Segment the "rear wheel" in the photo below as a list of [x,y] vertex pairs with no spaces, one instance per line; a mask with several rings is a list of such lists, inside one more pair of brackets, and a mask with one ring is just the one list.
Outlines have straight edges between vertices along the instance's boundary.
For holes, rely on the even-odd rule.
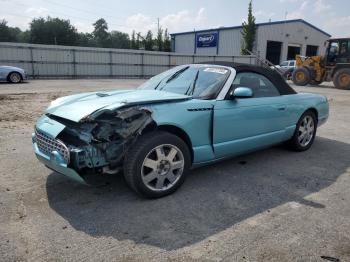
[[173,193],[184,181],[186,173],[190,166],[191,160],[189,150],[185,142],[175,135],[166,132],[158,131],[141,136],[135,144],[130,149],[125,156],[124,165],[124,174],[127,184],[135,191],[144,197],[153,198],[158,198]]
[[300,118],[298,122],[293,136],[289,143],[292,149],[296,151],[304,151],[309,149],[313,143],[313,142],[315,138],[317,127],[317,120],[315,114],[311,111],[309,110],[304,113]]
[[334,74],[333,78],[333,82],[336,88],[341,89],[350,89],[350,68],[342,68],[344,69],[340,69]]
[[308,69],[304,67],[299,67],[294,70],[292,76],[293,83],[296,85],[303,86],[307,85],[309,83],[311,79],[310,73]]
[[14,72],[10,73],[8,77],[8,81],[12,83],[19,83],[23,80],[22,79],[21,75],[17,72]]

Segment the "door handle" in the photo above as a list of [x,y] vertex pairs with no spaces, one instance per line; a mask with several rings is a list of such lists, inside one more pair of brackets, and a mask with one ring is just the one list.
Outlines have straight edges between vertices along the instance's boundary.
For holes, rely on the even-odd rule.
[[278,107],[279,112],[280,111],[283,111],[287,108],[285,107]]

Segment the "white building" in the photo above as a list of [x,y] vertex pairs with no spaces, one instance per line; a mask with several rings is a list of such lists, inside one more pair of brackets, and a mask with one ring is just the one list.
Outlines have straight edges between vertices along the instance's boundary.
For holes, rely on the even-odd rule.
[[[325,42],[331,35],[311,24],[301,19],[289,20],[264,23],[257,24],[257,31],[255,45],[253,52],[257,54],[261,57],[267,59],[275,64],[279,64],[283,60],[295,59],[295,54],[300,54],[305,56],[320,55],[325,54]],[[241,33],[242,26],[237,26],[233,27],[222,27],[214,29],[177,33],[171,34],[172,44],[172,51],[178,53],[212,55],[235,56],[240,55],[242,38]]]

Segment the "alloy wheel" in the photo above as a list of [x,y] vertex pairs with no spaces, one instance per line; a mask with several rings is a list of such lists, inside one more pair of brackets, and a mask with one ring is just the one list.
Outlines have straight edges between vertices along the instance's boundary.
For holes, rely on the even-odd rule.
[[141,174],[143,183],[150,189],[154,191],[162,191],[170,189],[171,187],[175,185],[182,175],[184,169],[185,163],[183,153],[176,146],[168,144],[162,144],[152,149],[146,156],[143,162],[141,169]]
[[12,73],[10,76],[10,78],[11,82],[15,83],[19,83],[21,80],[21,78],[19,74],[17,73]]
[[298,131],[298,141],[301,146],[306,147],[312,140],[314,135],[315,125],[313,118],[310,115],[306,115],[300,124]]

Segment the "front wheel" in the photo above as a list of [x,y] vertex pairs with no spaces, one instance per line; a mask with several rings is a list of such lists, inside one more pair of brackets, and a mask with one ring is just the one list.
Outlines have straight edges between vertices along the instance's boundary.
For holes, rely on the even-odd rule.
[[314,139],[315,139],[317,126],[317,122],[315,114],[311,111],[306,111],[300,118],[296,126],[296,128],[293,136],[289,143],[292,149],[296,151],[304,151],[309,149],[313,143]]
[[190,167],[191,159],[188,147],[184,141],[178,137],[167,132],[159,131],[146,134],[140,137],[128,151],[125,157],[124,164],[124,176],[128,185],[135,191],[144,197],[153,198],[158,198],[173,193],[184,181],[186,173]]
[[22,80],[22,78],[20,74],[16,72],[12,72],[8,77],[8,81],[12,83],[20,83]]
[[294,84],[299,86],[303,86],[307,85],[310,81],[311,80],[311,76],[309,71],[307,68],[303,67],[299,67],[294,70],[292,76],[292,80]]

